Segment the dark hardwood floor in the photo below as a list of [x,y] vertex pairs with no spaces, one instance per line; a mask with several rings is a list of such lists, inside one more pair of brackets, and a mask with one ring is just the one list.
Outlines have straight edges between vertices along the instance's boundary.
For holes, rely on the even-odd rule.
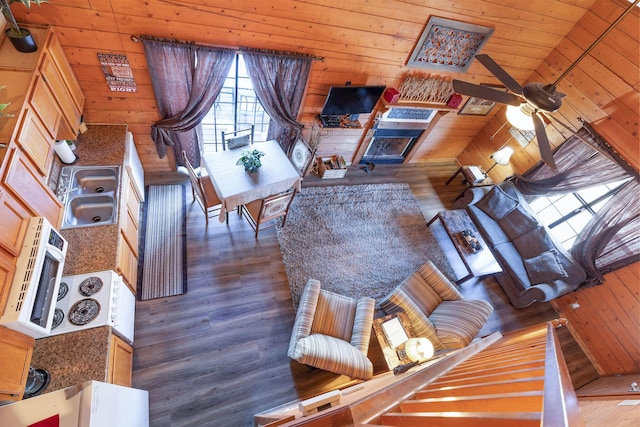
[[[253,414],[301,397],[305,398],[347,384],[348,378],[300,365],[289,360],[286,354],[295,314],[275,230],[271,228],[261,232],[257,241],[247,221],[232,213],[228,225],[212,220],[207,228],[199,205],[191,203],[191,192],[186,174],[148,174],[146,185],[180,183],[187,189],[187,229],[188,293],[182,296],[137,302],[133,386],[150,391],[150,426],[253,426]],[[444,185],[457,167],[452,161],[398,167],[378,165],[370,175],[352,166],[344,179],[321,180],[315,176],[306,177],[303,186],[401,182],[409,182],[427,221],[440,210],[451,208],[456,196],[464,189],[460,180]],[[480,281],[471,280],[461,284],[461,290],[466,297],[487,299],[496,309],[481,334],[485,335],[495,331],[509,331],[554,318],[556,314],[549,304],[537,304],[521,310],[512,307],[497,282],[491,278]],[[584,355],[568,333],[562,333],[564,353],[575,382],[589,382],[595,373]]]

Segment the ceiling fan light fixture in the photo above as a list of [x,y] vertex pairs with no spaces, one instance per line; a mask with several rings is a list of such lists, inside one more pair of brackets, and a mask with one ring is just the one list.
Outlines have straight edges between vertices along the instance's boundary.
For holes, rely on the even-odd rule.
[[518,107],[509,105],[507,106],[506,113],[507,120],[515,127],[519,129],[526,130],[534,130],[534,125],[530,110],[526,104],[522,104],[522,105]]

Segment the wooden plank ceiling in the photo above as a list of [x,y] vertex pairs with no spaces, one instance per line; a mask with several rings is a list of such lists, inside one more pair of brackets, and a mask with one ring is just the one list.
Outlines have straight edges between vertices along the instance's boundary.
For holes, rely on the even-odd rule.
[[[385,84],[393,87],[401,75],[412,70],[404,65],[430,16],[437,16],[495,28],[495,32],[483,50],[497,61],[518,81],[525,82],[597,0],[547,0],[543,1],[499,0],[433,0],[427,1],[393,0],[274,0],[263,2],[244,0],[165,1],[103,0],[53,0],[48,4],[26,10],[19,4],[12,7],[20,20],[32,23],[45,23],[55,26],[65,51],[87,97],[85,120],[89,123],[128,123],[136,138],[145,168],[150,171],[170,169],[168,159],[158,159],[149,136],[149,127],[158,116],[141,43],[131,41],[131,35],[143,34],[194,41],[205,44],[264,48],[309,53],[327,58],[324,62],[314,61],[303,116],[308,120],[320,110],[330,86],[350,81],[354,84]],[[456,158],[496,113],[495,108],[487,117],[448,115],[440,121],[431,138],[431,147],[421,154],[430,158]],[[138,91],[134,94],[110,92],[105,82],[97,57],[97,52],[126,54],[133,69]],[[476,61],[465,74],[430,72],[438,75],[479,83],[499,83],[487,70]],[[580,41],[566,57],[575,58],[590,42],[593,34],[572,34]],[[334,148],[350,156],[358,138],[345,137],[343,146]],[[568,59],[551,57],[551,60],[566,63]],[[624,0],[606,0],[623,6]]]

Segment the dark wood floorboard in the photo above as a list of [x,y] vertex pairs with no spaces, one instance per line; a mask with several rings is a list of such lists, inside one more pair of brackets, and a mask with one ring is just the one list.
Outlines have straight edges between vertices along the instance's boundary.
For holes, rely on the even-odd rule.
[[[258,241],[245,219],[230,213],[228,226],[214,219],[206,228],[203,214],[198,205],[193,203],[187,175],[175,173],[147,174],[147,184],[183,184],[187,189],[187,244],[188,292],[181,296],[137,302],[133,382],[134,387],[148,390],[150,395],[150,426],[253,426],[253,414],[301,397],[307,397],[343,386],[349,382],[348,378],[300,365],[289,360],[286,354],[295,314],[292,304],[285,270],[274,228],[263,230]],[[456,196],[465,188],[460,180],[446,186],[445,182],[458,168],[452,161],[399,167],[379,165],[370,175],[352,166],[344,179],[324,180],[311,176],[305,178],[303,186],[409,182],[427,221],[440,210],[451,208]],[[509,331],[554,318],[556,314],[549,304],[536,304],[525,309],[516,309],[510,305],[503,291],[494,279],[472,280],[460,286],[465,297],[487,299],[496,309],[480,335],[486,335],[495,331]],[[573,359],[576,376],[585,370],[584,355],[568,333],[564,338],[571,353],[565,355],[570,365]],[[376,360],[375,346],[372,346],[372,359]],[[588,374],[582,380],[587,382]]]

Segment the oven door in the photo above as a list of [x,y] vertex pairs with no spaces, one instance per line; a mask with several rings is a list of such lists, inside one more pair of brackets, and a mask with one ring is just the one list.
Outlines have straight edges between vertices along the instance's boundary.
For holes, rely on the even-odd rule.
[[37,291],[31,309],[29,320],[30,323],[45,329],[50,333],[53,317],[53,312],[57,295],[62,272],[63,263],[59,255],[52,252],[46,251],[42,263],[37,280]]

